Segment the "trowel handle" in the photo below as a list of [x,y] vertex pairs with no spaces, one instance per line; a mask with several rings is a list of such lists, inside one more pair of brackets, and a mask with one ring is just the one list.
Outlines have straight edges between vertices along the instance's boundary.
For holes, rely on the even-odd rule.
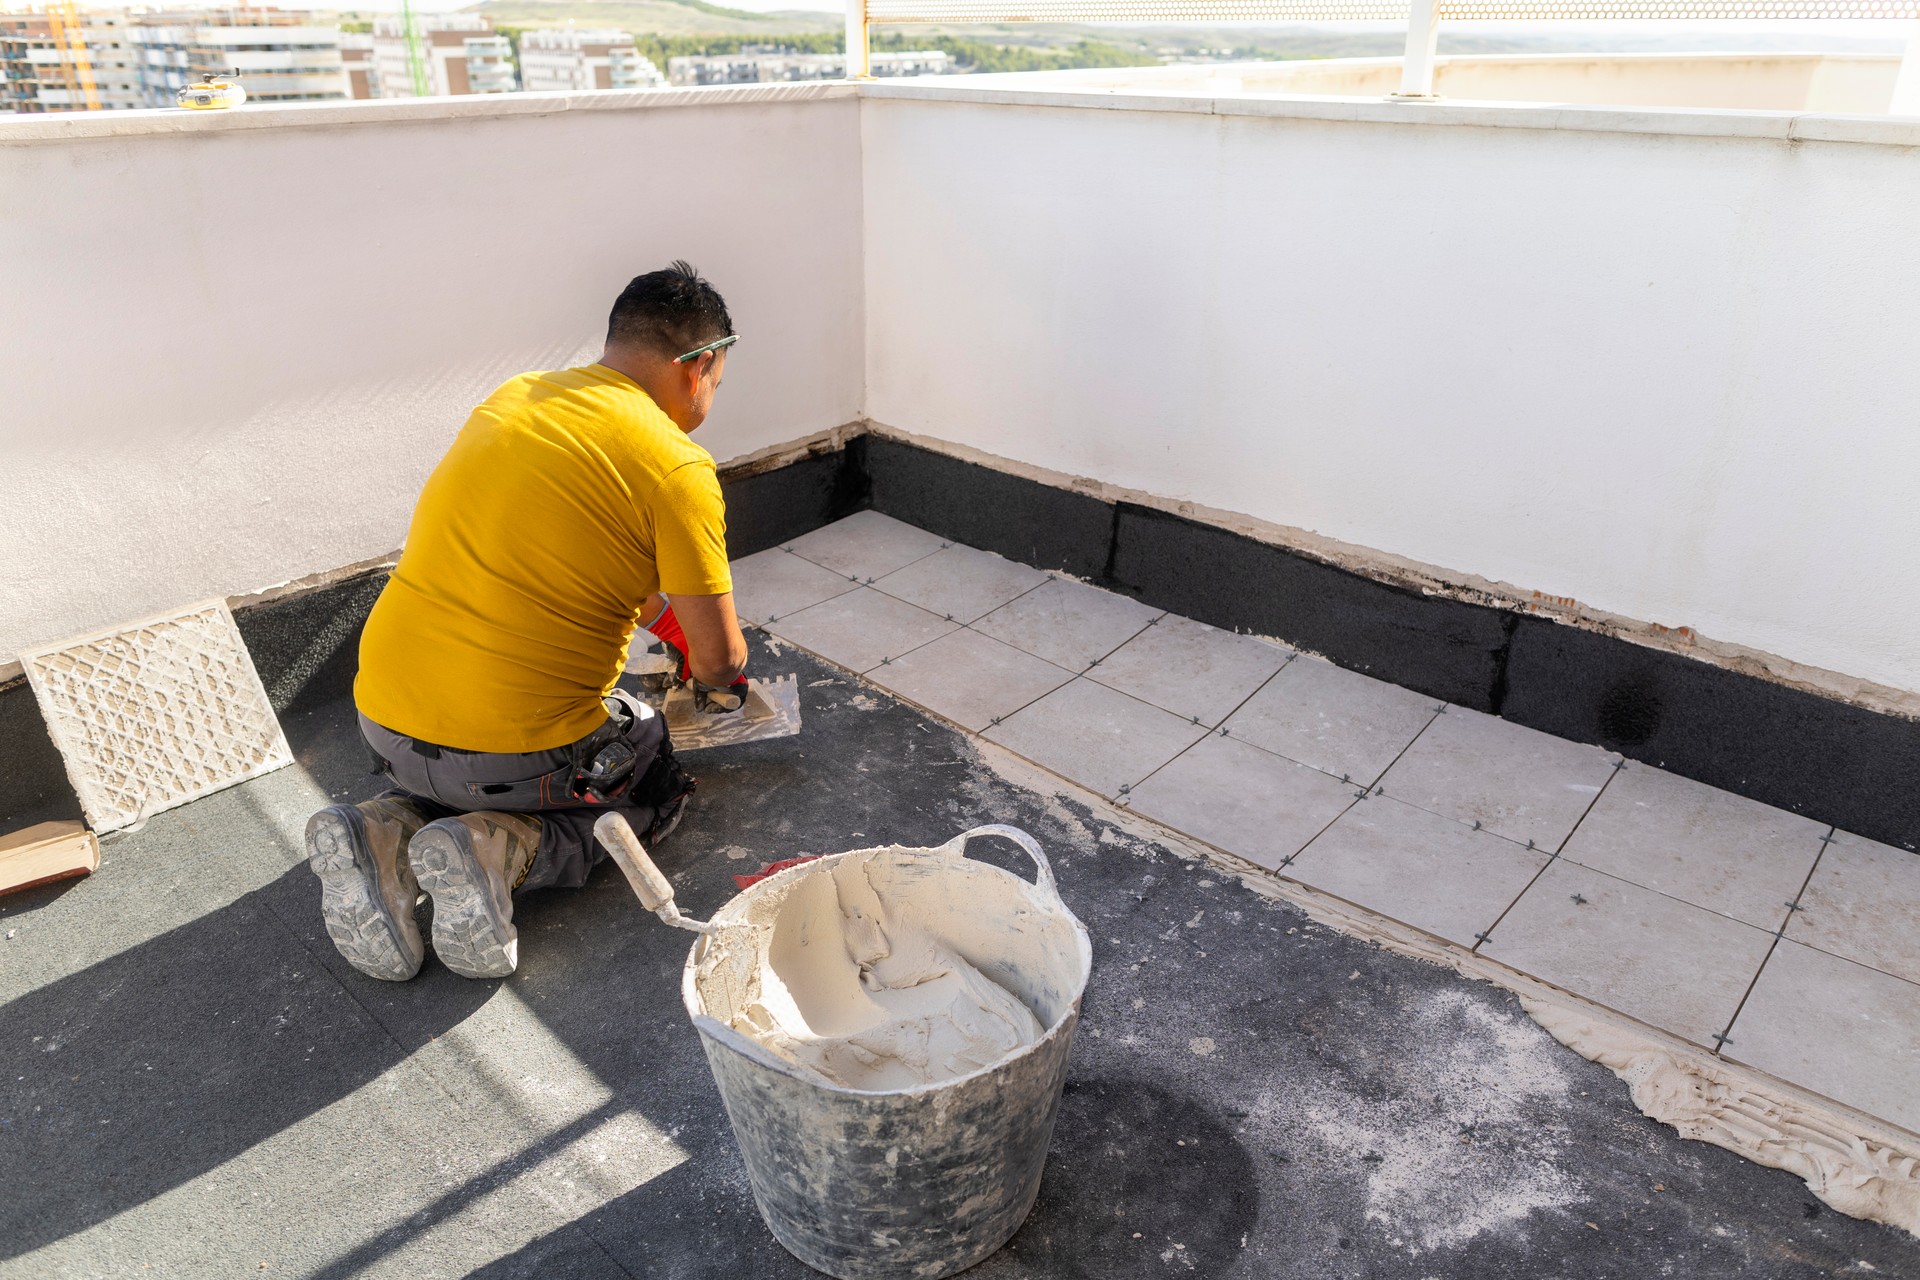
[[617,862],[642,904],[666,923],[701,933],[717,932],[714,926],[682,916],[675,905],[672,886],[650,857],[624,815],[610,810],[599,817],[594,826],[595,835]]
[[1001,836],[1020,846],[1035,862],[1038,884],[1057,900],[1061,901],[1056,881],[1048,859],[1038,842],[1024,830],[1003,824],[989,824],[970,829],[954,837],[944,848],[952,856],[965,857],[965,846],[970,839],[980,836]]
[[642,904],[650,911],[657,912],[673,903],[673,888],[653,862],[624,815],[616,812],[605,812],[596,820],[594,834],[616,860]]

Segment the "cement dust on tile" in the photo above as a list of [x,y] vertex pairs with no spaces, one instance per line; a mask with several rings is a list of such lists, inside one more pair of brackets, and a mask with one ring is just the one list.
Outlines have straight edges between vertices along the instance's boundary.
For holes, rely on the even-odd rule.
[[1779,928],[1820,852],[1826,825],[1636,762],[1627,762],[1568,840],[1563,856],[1614,876],[1769,930]]
[[793,552],[836,573],[861,580],[882,577],[941,549],[945,542],[937,536],[869,509],[817,529],[786,544]]
[[1058,576],[975,622],[976,629],[1064,668],[1080,673],[1131,639],[1162,613],[1134,600]]
[[1213,734],[1201,740],[1131,791],[1128,804],[1136,811],[1268,869],[1277,869],[1354,802],[1354,789],[1326,775],[1234,739]]
[[731,563],[736,611],[742,621],[763,624],[855,589],[849,578],[781,548],[773,548]]
[[1082,785],[1110,797],[1147,776],[1205,734],[1204,728],[1116,691],[1084,679],[1077,679],[984,731],[984,736]]
[[1710,1049],[1732,1018],[1774,939],[1764,931],[1561,859],[1549,866],[1503,917],[1480,948],[1482,954]]
[[767,624],[774,633],[854,672],[863,672],[899,657],[956,628],[956,624],[880,592],[863,587]]
[[888,665],[873,669],[869,677],[885,688],[969,729],[977,732],[1073,679],[1072,673],[974,630],[962,629],[948,633]]
[[1268,750],[1361,785],[1371,785],[1433,718],[1437,705],[1431,697],[1303,655],[1293,661],[1247,701],[1226,723],[1231,733]]
[[971,547],[953,545],[913,562],[875,581],[876,589],[962,623],[970,623],[1046,581],[1045,572]]
[[1920,855],[1846,833],[1837,833],[1825,850],[1800,900],[1801,909],[1790,914],[1785,937],[1913,982],[1920,982]]
[[1291,651],[1258,639],[1239,635],[1173,615],[1163,616],[1099,662],[1088,674],[1090,678],[1179,715],[1196,719],[1211,729],[1287,664]]
[[1775,948],[1731,1031],[1725,1055],[1914,1131],[1920,1131],[1920,986],[1787,939]]
[[1614,757],[1596,747],[1580,745],[1471,710],[1453,707],[1434,719],[1378,783],[1388,794],[1433,812],[1471,824],[1476,822],[1500,835],[1550,851],[1558,849],[1612,775]]
[[1315,888],[1469,948],[1519,896],[1549,860],[1545,853],[1529,850],[1491,832],[1471,828],[1387,797],[1371,796],[1355,804],[1293,862],[1285,874]]

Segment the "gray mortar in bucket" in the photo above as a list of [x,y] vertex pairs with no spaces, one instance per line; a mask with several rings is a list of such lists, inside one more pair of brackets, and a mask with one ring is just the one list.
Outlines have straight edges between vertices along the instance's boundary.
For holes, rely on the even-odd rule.
[[[768,877],[734,897],[704,925],[679,917],[662,880],[639,893],[665,920],[701,931],[685,965],[682,990],[744,1158],[756,1203],[773,1236],[803,1263],[843,1280],[939,1279],[970,1268],[995,1252],[1018,1230],[1036,1199],[1092,958],[1089,935],[1060,899],[1046,855],[1030,835],[1013,827],[986,825],[934,848],[883,847],[830,855]],[[944,1081],[885,1091],[846,1088],[750,1039],[728,1025],[753,1001],[780,907],[804,880],[849,860],[866,860],[865,873],[888,895],[909,896],[932,934],[1027,1005],[1044,1029],[1039,1039],[974,1072]],[[1037,884],[963,855],[970,838],[999,835],[1021,846],[1036,862]],[[606,840],[625,869],[638,842]]]

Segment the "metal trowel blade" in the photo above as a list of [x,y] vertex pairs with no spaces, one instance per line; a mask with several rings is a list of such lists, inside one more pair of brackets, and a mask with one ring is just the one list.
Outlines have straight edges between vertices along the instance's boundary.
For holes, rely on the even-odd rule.
[[801,728],[797,676],[789,675],[772,681],[750,680],[747,698],[738,711],[706,714],[697,709],[691,689],[683,686],[668,695],[664,711],[675,751],[764,740],[797,734]]

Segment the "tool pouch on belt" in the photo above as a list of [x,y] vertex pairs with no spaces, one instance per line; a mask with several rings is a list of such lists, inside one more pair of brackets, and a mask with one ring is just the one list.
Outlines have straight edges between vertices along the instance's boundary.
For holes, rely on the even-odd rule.
[[[475,802],[500,809],[533,811],[595,806],[658,806],[692,789],[692,779],[679,769],[672,754],[664,720],[643,702],[621,689],[606,699],[609,718],[599,729],[568,747],[566,763],[548,774],[522,781],[467,784]],[[657,747],[651,741],[658,732]]]

